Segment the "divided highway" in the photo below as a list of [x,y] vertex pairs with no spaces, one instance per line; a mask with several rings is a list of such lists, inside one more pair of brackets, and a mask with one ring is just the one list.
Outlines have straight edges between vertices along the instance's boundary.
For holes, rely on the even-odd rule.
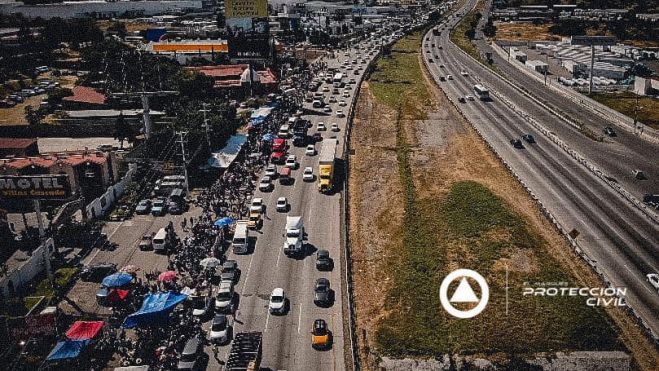
[[[580,233],[576,240],[589,258],[593,260],[613,286],[628,288],[626,301],[643,319],[655,334],[659,334],[659,296],[646,279],[646,274],[659,272],[659,229],[657,225],[557,145],[548,139],[516,111],[522,110],[531,115],[547,129],[554,132],[564,141],[587,157],[595,151],[588,139],[570,129],[567,124],[557,123],[557,118],[512,88],[486,68],[461,52],[449,39],[449,30],[458,20],[452,19],[440,36],[433,36],[431,31],[424,37],[423,56],[433,77],[470,122],[480,131],[488,142],[511,167],[566,230],[575,229]],[[468,100],[464,103],[458,103],[458,98],[474,94],[474,85],[481,83],[493,93],[493,101]],[[615,153],[599,154],[592,160],[596,162],[605,157],[607,162],[617,162],[617,168],[626,162],[619,157],[632,156],[620,149]],[[518,139],[524,134],[532,134],[538,142],[534,144],[524,143],[525,149],[514,148],[509,141],[514,138]],[[503,97],[516,105],[514,110],[498,98]],[[440,81],[440,76],[452,75],[454,80]],[[475,3],[471,0],[462,10],[471,9]],[[646,152],[646,156],[652,157],[651,152]],[[633,150],[640,152],[643,148]]]

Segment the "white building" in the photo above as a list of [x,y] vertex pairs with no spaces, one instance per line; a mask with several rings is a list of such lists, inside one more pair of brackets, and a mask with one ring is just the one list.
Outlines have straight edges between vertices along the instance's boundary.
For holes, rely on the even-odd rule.
[[542,73],[548,72],[548,64],[542,61],[538,60],[528,60],[525,62],[525,66],[537,72]]

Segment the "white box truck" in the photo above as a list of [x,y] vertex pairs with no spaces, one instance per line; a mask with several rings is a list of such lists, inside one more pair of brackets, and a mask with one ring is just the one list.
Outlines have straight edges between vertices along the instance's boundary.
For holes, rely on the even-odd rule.
[[244,254],[248,252],[249,238],[248,221],[242,220],[236,222],[235,230],[232,242],[233,252],[236,254]]

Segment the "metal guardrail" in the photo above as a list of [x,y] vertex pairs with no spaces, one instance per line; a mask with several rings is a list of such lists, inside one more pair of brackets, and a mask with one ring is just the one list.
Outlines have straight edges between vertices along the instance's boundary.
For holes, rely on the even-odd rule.
[[[539,207],[541,211],[552,223],[555,227],[564,237],[572,247],[577,255],[581,257],[596,273],[608,288],[614,287],[609,279],[596,263],[587,255],[579,244],[560,223],[512,168],[503,158],[499,153],[485,138],[484,134],[463,114],[455,100],[446,94],[447,98],[465,120],[470,123],[481,139],[508,171],[522,186]],[[654,332],[643,318],[630,306],[626,306],[627,311],[655,342],[659,342],[659,335]],[[562,141],[559,145],[573,157],[577,155],[576,151],[570,151]],[[550,134],[546,129],[540,130],[553,141],[554,136],[556,140],[561,141],[554,134]],[[430,71],[425,53],[422,52],[424,64],[427,70]],[[585,166],[586,165],[585,158],[579,155],[581,157],[576,159]],[[458,47],[454,45],[458,50],[468,57],[471,58],[467,53],[463,51]],[[441,87],[433,77],[434,84],[441,89]],[[594,173],[602,179],[603,173]],[[499,97],[501,97],[500,93],[494,92]],[[533,120],[532,123],[539,124]],[[609,181],[607,184],[611,185]],[[501,78],[505,81],[508,80]]]

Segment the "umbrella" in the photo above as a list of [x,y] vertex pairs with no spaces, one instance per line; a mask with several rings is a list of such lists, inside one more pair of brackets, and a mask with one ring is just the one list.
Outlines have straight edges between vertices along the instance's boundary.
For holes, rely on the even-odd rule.
[[222,227],[227,226],[234,223],[234,221],[232,218],[228,217],[224,217],[215,221],[214,225]]
[[202,260],[201,259],[200,265],[205,268],[214,268],[221,265],[221,261],[218,259],[213,257],[209,257]]
[[165,271],[158,276],[158,280],[163,282],[175,280],[177,277],[176,278],[177,274],[175,271]]
[[115,273],[111,275],[104,278],[102,282],[102,285],[109,288],[119,287],[123,286],[127,284],[133,280],[133,275],[126,273]]
[[262,139],[265,141],[271,141],[275,139],[276,138],[274,134],[269,133],[264,135],[263,135]]
[[120,272],[129,273],[134,273],[140,270],[140,268],[134,265],[127,265],[120,270]]

